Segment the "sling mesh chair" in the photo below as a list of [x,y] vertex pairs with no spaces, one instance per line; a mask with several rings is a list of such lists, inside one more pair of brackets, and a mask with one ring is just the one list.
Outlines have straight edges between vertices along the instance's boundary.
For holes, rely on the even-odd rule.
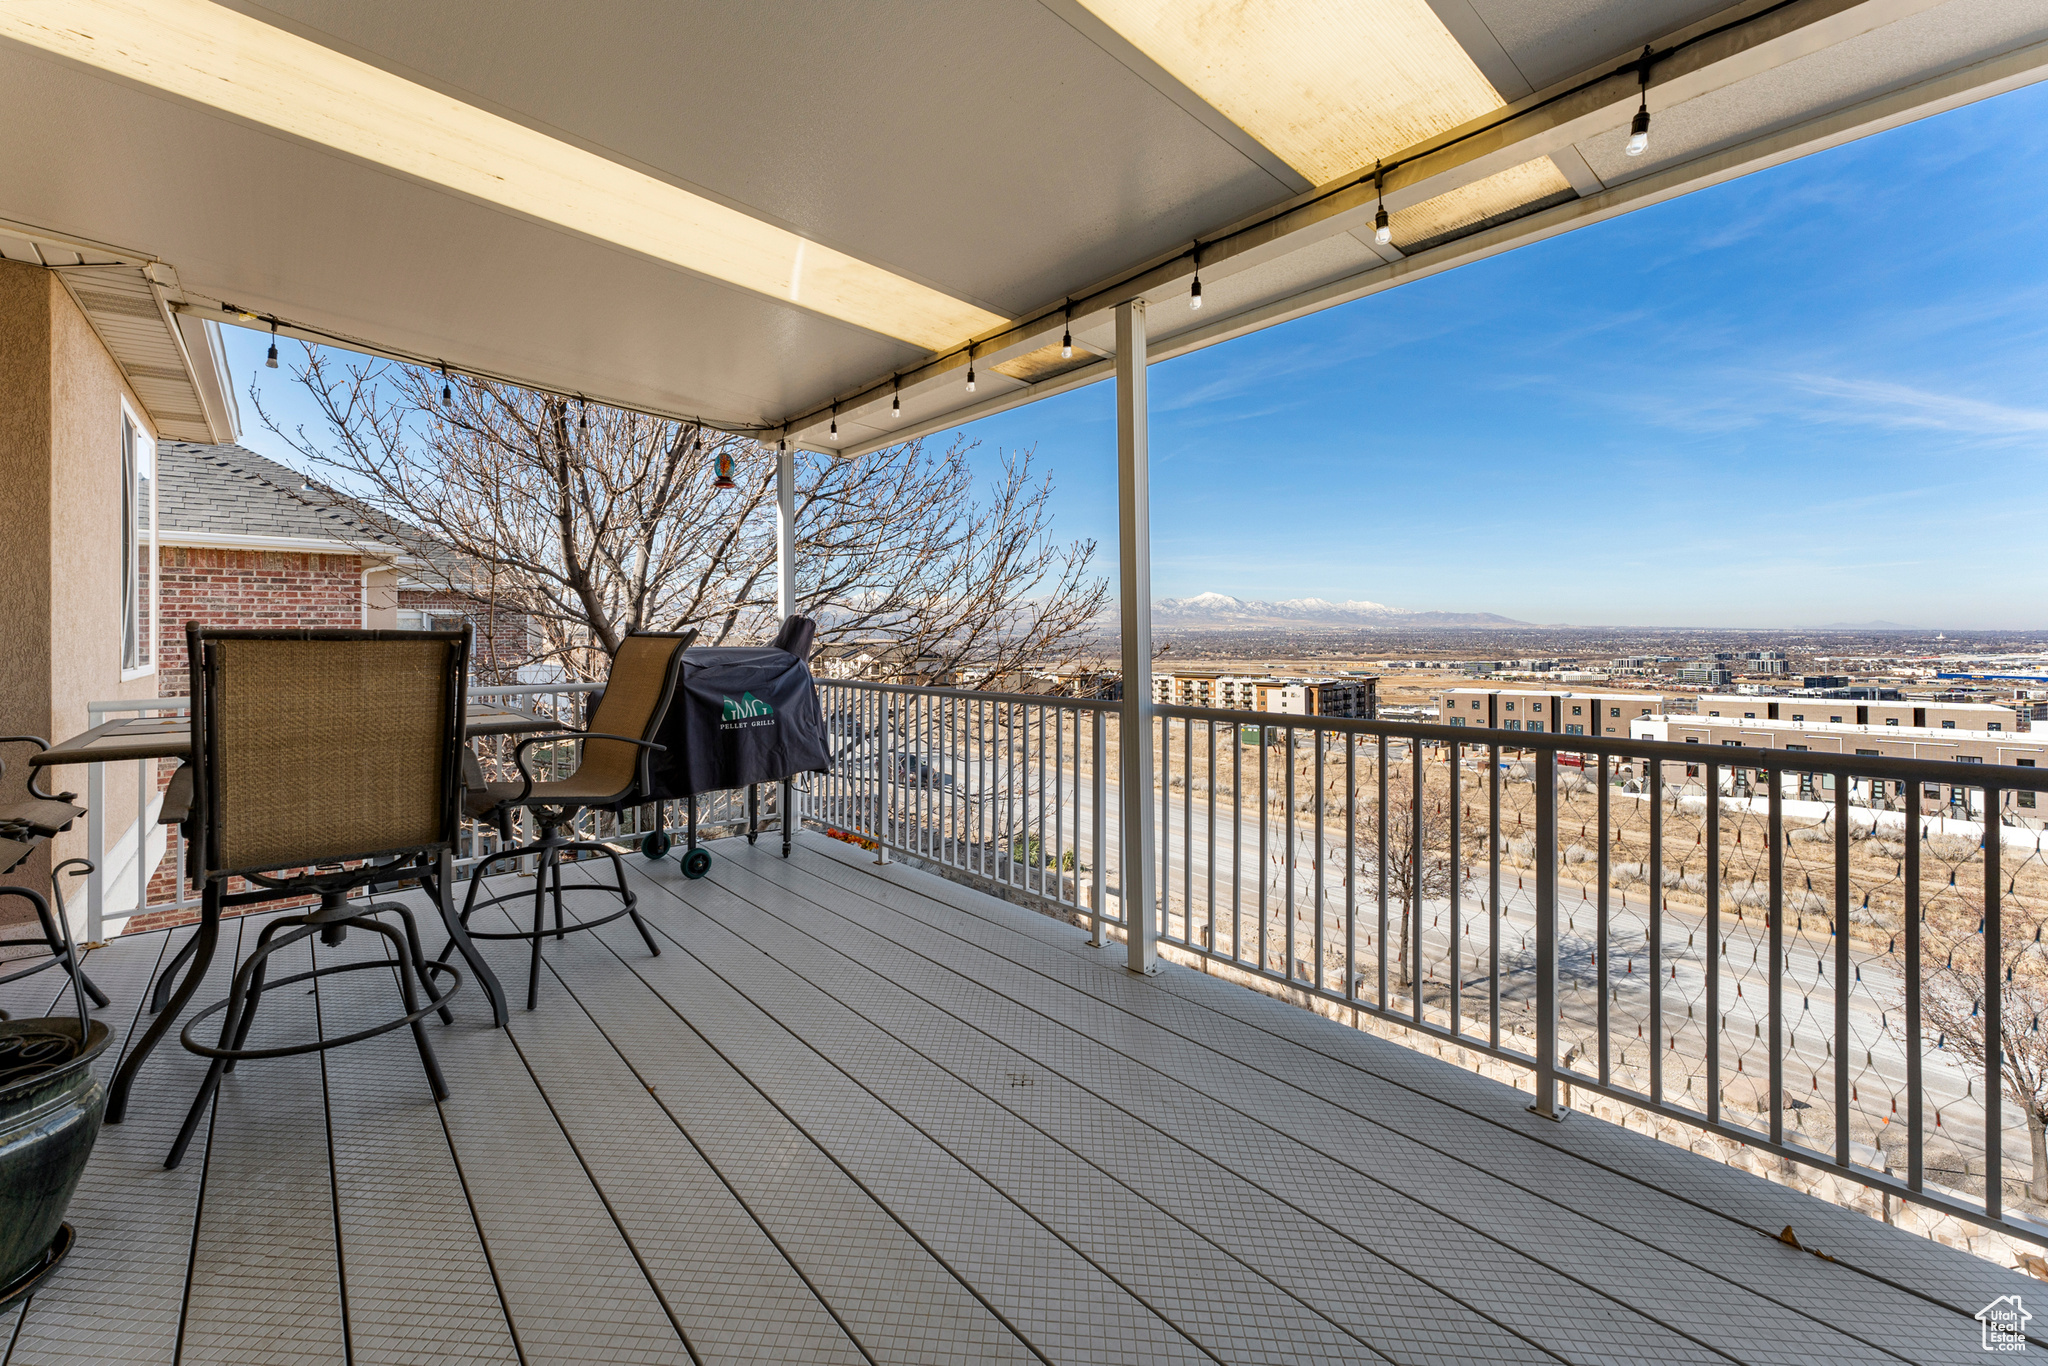
[[[23,794],[11,801],[0,801],[0,876],[13,871],[43,843],[66,829],[86,810],[71,803],[72,792],[48,793],[39,786],[35,770],[31,768]],[[110,1000],[83,971],[66,922],[62,932],[48,902],[39,892],[24,886],[0,885],[0,897],[27,900],[35,911],[41,932],[39,937],[0,939],[0,950],[35,946],[48,949],[49,955],[26,967],[15,966],[23,960],[0,953],[0,985],[58,966],[74,977],[97,1006],[105,1007]],[[21,743],[46,751],[50,745],[38,736],[0,736],[0,745]],[[4,777],[6,765],[0,760],[0,777]]]
[[[535,858],[532,930],[470,930],[470,938],[531,940],[527,1009],[536,1008],[543,938],[598,927],[629,915],[653,955],[661,950],[640,916],[618,852],[605,842],[575,839],[574,823],[583,811],[615,811],[647,801],[650,754],[664,748],[652,741],[675,692],[684,654],[697,632],[629,633],[613,659],[607,683],[584,731],[555,731],[520,740],[514,751],[519,781],[489,781],[467,749],[465,810],[473,819],[495,823],[506,846],[511,844],[513,812],[529,810],[541,828],[539,840],[517,847],[505,847],[475,862],[461,920],[466,927],[476,912],[525,899],[525,890],[481,898],[485,871],[491,864]],[[611,859],[615,884],[570,884],[569,893],[615,893],[622,905],[611,914],[566,925],[561,867],[565,854],[594,853]],[[582,741],[581,761],[567,777],[540,780],[528,765],[530,747],[565,739]],[[552,903],[553,930],[546,928],[546,912]]]
[[[434,1096],[445,1100],[448,1091],[422,1021],[433,1012],[452,1023],[445,1003],[461,982],[454,967],[425,960],[413,911],[403,904],[349,899],[360,888],[414,883],[445,896],[449,862],[459,830],[466,674],[472,631],[428,632],[330,630],[226,631],[186,627],[193,679],[190,825],[202,905],[200,954],[171,1008],[175,1014],[205,973],[224,908],[317,894],[318,906],[271,919],[234,977],[229,996],[192,1016],[181,1036],[186,1048],[213,1060],[165,1166],[178,1166],[220,1080],[242,1059],[289,1056],[338,1047],[409,1025]],[[360,969],[395,974],[404,1014],[334,1038],[251,1048],[246,1041],[265,991]],[[392,955],[328,963],[271,982],[265,974],[270,956],[316,933],[329,948],[340,945],[354,928],[388,939]],[[205,1019],[224,1012],[216,1045],[195,1038]],[[432,975],[449,977],[447,991],[435,991]],[[403,931],[377,917],[395,913]],[[251,890],[230,890],[236,878]]]

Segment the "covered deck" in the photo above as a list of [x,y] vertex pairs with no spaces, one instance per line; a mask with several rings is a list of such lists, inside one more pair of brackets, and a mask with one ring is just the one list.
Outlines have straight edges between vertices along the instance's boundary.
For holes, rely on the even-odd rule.
[[[437,1107],[403,1031],[332,1053],[242,1064],[180,1170],[160,1166],[205,1064],[168,1040],[143,1071],[128,1123],[104,1130],[71,1213],[77,1250],[27,1305],[0,1318],[3,1366],[62,1362],[1274,1361],[1929,1362],[1979,1358],[1978,1308],[2033,1284],[1985,1262],[1608,1123],[1532,1116],[1525,1093],[1187,967],[1129,974],[1121,946],[1089,947],[1083,930],[808,833],[789,862],[737,839],[719,844],[710,877],[686,882],[673,861],[630,864],[663,954],[651,958],[628,922],[547,944],[541,1008],[493,1031],[473,985],[458,997],[455,1026],[431,1025],[453,1095]],[[357,973],[272,992],[258,1032],[335,1034],[389,1010],[383,974]],[[188,929],[120,938],[90,957],[118,1037],[132,1039],[152,979]],[[523,980],[522,945],[485,945],[507,981]],[[222,944],[248,952],[261,919],[228,922]],[[47,1008],[48,974],[0,1007]],[[222,996],[233,952],[220,953],[201,1002]],[[296,954],[383,952],[363,934],[334,950],[295,945]],[[1775,1240],[1788,1224],[1812,1255]]]

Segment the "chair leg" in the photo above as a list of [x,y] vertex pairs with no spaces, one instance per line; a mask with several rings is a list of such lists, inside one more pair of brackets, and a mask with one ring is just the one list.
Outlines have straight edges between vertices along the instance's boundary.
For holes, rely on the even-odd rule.
[[559,941],[565,937],[563,896],[561,877],[561,863],[557,861],[553,864],[551,876],[553,911],[555,930],[555,938]]
[[549,849],[541,853],[542,862],[535,875],[534,913],[527,1008],[530,1012],[537,1007],[537,997],[541,966],[542,945],[545,934],[545,922],[551,871],[554,865],[555,850]]
[[[231,1004],[228,1013],[228,1020],[224,1022],[222,1047],[239,1050],[245,1047],[256,1009],[263,994],[267,977],[267,959],[271,953],[311,935],[311,927],[297,927],[301,932],[286,937],[282,943],[275,942],[274,937],[280,929],[294,928],[288,920],[274,920],[261,932],[256,951],[244,968],[249,971],[248,982],[242,993],[243,999],[238,1026],[234,1027],[232,1042],[226,1036],[237,1012]],[[237,1060],[227,1059],[224,1075],[233,1075]]]
[[653,956],[660,956],[659,946],[637,910],[637,896],[628,885],[622,861],[617,853],[608,846],[598,845],[599,849],[610,859],[614,867],[618,890],[628,914]]
[[152,1014],[161,1013],[170,993],[173,980],[178,969],[198,951],[200,937],[196,934],[187,940],[170,962],[159,974],[153,987],[149,1008]]
[[[410,1015],[419,1009],[418,996],[414,988],[413,965],[418,952],[415,935],[405,934],[375,918],[366,916],[348,923],[382,934],[391,941],[397,957],[396,968],[406,1013]],[[447,1100],[449,1093],[436,1056],[421,1020],[411,1021],[410,1027],[434,1096],[438,1100]],[[409,928],[412,920],[407,915],[406,920]]]
[[470,939],[466,928],[469,905],[474,902],[477,883],[473,878],[463,914],[458,916],[453,907],[453,852],[444,849],[441,856],[441,869],[437,884],[436,904],[450,939],[437,960],[445,962],[450,948],[459,951],[485,992],[491,1006],[494,1027],[503,1028],[508,1024],[509,1012],[503,986]]
[[40,895],[31,894],[29,898],[36,908],[44,935],[53,956],[63,962],[67,973],[73,975],[97,1007],[106,1007],[110,999],[96,986],[85,972],[61,933],[48,904]]
[[202,916],[199,930],[193,940],[195,959],[184,980],[164,1009],[160,1010],[141,1040],[130,1049],[117,1068],[109,1094],[104,1123],[115,1124],[123,1122],[127,1103],[135,1078],[143,1064],[196,992],[208,969],[218,940],[221,906],[219,886],[213,884],[202,893]]
[[[415,918],[410,909],[402,904],[390,906],[400,917],[405,929],[405,947],[415,974],[428,998],[439,1004],[445,999],[435,987],[425,966],[423,949]],[[452,1025],[453,1019],[452,1013],[444,1003],[438,1012],[444,1025]]]
[[[256,950],[233,978],[222,1027],[220,1048],[240,1047],[233,1040],[246,1037],[249,984],[257,977],[270,953],[311,934],[310,927],[297,927],[300,932],[281,942],[274,941],[272,935],[284,922],[274,922],[263,931]],[[164,1168],[174,1170],[181,1164],[209,1102],[217,1090],[230,1059],[214,1058],[176,1139],[164,1162]]]
[[[481,859],[471,867],[463,908],[455,921],[465,932],[459,940],[452,925],[449,941],[437,956],[436,961],[446,962],[450,951],[460,950],[473,966],[479,961],[474,955],[473,945],[468,944],[466,928],[473,914],[479,892],[484,886],[485,868],[500,860],[509,861],[518,857],[506,850]],[[444,859],[447,871],[441,885],[452,890],[452,856]],[[444,919],[449,918],[444,908]]]

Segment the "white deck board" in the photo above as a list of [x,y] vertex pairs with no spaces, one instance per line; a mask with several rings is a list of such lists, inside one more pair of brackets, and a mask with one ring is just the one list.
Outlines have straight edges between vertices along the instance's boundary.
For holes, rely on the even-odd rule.
[[[1832,1360],[1864,1360],[1886,1356],[1904,1333],[1922,1350],[1938,1346],[1954,1315],[1883,1288],[1832,1274],[1814,1258],[1791,1259],[1785,1274],[1813,1292],[1797,1307],[1738,1271],[1753,1268],[1759,1249],[1754,1231],[1670,1218],[1679,1206],[1642,1209],[1649,1218],[1620,1221],[1607,1217],[1641,1189],[1596,1169],[1575,1171],[1565,1199],[1541,1199],[1523,1170],[1500,1166],[1501,1152],[1463,1162],[1402,1132],[1418,1105],[1415,1096],[1376,1093],[1348,1109],[1333,1104],[1327,1062],[1258,1035],[1211,1029],[1212,1047],[1197,1042],[1211,1021],[1185,1015],[1165,1030],[1111,1002],[1157,1006],[1156,993],[1116,969],[1076,963],[1047,948],[1008,938],[1008,927],[991,926],[965,938],[891,911],[890,903],[914,907],[916,892],[900,888],[873,902],[863,894],[879,886],[859,868],[837,872],[816,858],[785,869],[757,863],[732,874],[788,884],[820,872],[851,895],[831,898],[832,914],[855,919],[857,932],[878,930],[860,947],[862,962],[897,961],[909,993],[932,1000],[951,999],[995,1038],[1030,1040],[1034,1057],[1072,1070],[1118,1104],[1150,1116],[1162,1133],[1264,1173],[1273,1192],[1329,1219],[1348,1211],[1354,1237],[1387,1237],[1386,1254],[1413,1268],[1434,1239],[1389,1217],[1386,1202],[1346,1178],[1364,1175],[1427,1205],[1422,1222],[1447,1220],[1520,1250],[1704,1343],[1717,1345],[1731,1318],[1785,1348],[1750,1349],[1757,1359],[1824,1360],[1826,1341],[1809,1333],[1808,1307],[1840,1334]],[[1005,997],[959,988],[992,971],[994,962],[1034,962],[1048,973],[1034,984],[1022,977]],[[1702,1274],[1706,1265],[1660,1249],[1660,1240],[1695,1248],[1717,1236],[1731,1260],[1749,1258],[1733,1275]],[[1525,1157],[1560,1168],[1568,1158],[1543,1149]],[[1488,1082],[1517,1111],[1527,1098]],[[1481,1259],[1481,1279],[1498,1272],[1499,1258]],[[1107,1052],[1088,1046],[1089,1036],[1117,1041]],[[1840,1313],[1844,1294],[1861,1312]],[[1173,968],[1165,979],[1200,975]]]
[[[125,1125],[105,1129],[72,1212],[80,1247],[27,1306],[0,1317],[0,1363],[119,1361],[589,1362],[1720,1361],[1795,1363],[1979,1360],[1975,1308],[2031,1284],[2009,1272],[1586,1116],[1555,1126],[1525,1114],[1526,1094],[1186,968],[1137,979],[1071,927],[908,868],[874,868],[855,851],[807,836],[787,864],[768,845],[718,844],[711,878],[683,880],[674,861],[628,863],[660,956],[625,921],[547,944],[538,1011],[524,1012],[525,946],[485,945],[515,1004],[509,1030],[488,1029],[482,992],[466,984],[452,1025],[427,1024],[453,1094],[434,1103],[408,1030],[320,1055],[243,1063],[178,1173],[160,1165],[205,1066],[170,1037],[144,1070]],[[277,990],[263,1003],[259,1036],[335,1036],[398,1013],[396,978],[379,968]],[[89,959],[122,1047],[180,931],[122,938]],[[384,941],[358,931],[339,949],[295,945],[276,966],[383,960]],[[217,998],[263,922],[229,921],[200,1006]],[[1793,1253],[1764,1235],[1788,1221],[1840,1262]],[[59,980],[49,974],[7,1005],[48,1003]]]

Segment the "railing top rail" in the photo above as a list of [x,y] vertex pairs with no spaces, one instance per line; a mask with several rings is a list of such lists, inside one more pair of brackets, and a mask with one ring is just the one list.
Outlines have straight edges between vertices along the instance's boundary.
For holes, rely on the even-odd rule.
[[819,678],[817,682],[820,687],[842,687],[881,692],[970,699],[1015,704],[1049,704],[1084,711],[1100,711],[1113,713],[1119,710],[1119,703],[1101,699],[1068,697],[1054,694],[1014,694],[980,690],[941,688],[913,685],[888,684],[866,680]]
[[1337,732],[1483,747],[1533,750],[1632,759],[1664,759],[1690,764],[1713,763],[1725,768],[1761,769],[1776,773],[1830,773],[1886,779],[1900,779],[2024,791],[2048,791],[2048,768],[1848,754],[1830,751],[1725,746],[1575,735],[1554,731],[1534,732],[1458,727],[1430,723],[1369,720],[1153,704],[1152,714],[1178,719],[1261,727]]
[[473,684],[468,687],[467,692],[471,698],[481,695],[497,696],[572,693],[586,694],[601,690],[605,684],[595,681],[582,682],[567,682],[551,684],[521,684],[517,685]]

